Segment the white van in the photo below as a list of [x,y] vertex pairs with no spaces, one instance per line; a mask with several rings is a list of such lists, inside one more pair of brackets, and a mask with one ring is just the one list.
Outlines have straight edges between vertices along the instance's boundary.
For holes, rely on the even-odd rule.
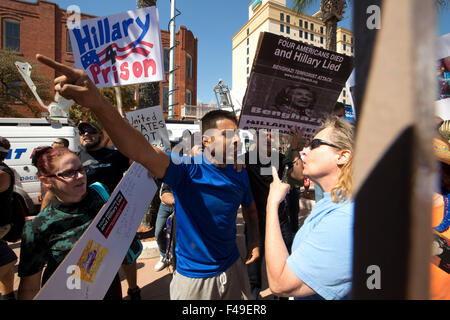
[[11,145],[11,148],[5,162],[10,167],[14,170],[16,177],[15,190],[22,198],[26,204],[32,215],[39,211],[39,204],[38,195],[41,191],[40,183],[36,173],[37,169],[31,164],[31,156],[34,149],[40,146],[49,146],[54,142],[56,138],[66,138],[69,142],[69,149],[75,152],[79,152],[79,140],[78,131],[75,126],[70,125],[67,119],[50,120],[45,118],[0,118],[0,135],[8,139]]
[[191,121],[169,120],[165,120],[166,125],[169,138],[170,141],[177,141],[181,140],[184,130],[188,130],[192,133],[200,132],[201,130],[201,122],[199,121],[195,121],[191,120]]

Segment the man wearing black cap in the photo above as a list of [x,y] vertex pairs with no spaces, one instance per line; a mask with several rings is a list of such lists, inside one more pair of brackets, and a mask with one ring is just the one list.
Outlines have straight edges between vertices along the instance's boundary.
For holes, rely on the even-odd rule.
[[116,150],[105,147],[103,139],[103,133],[99,126],[93,122],[81,122],[78,126],[80,137],[80,143],[83,148],[78,154],[83,165],[88,166],[87,173],[88,185],[89,185],[95,182],[102,182],[111,194],[122,178],[124,172],[129,168],[129,159]]
[[[82,163],[86,168],[88,186],[96,181],[104,184],[111,195],[115,188],[122,178],[124,173],[128,168],[130,163],[129,159],[116,150],[105,146],[103,136],[103,132],[99,126],[93,122],[81,122],[78,126],[80,141],[82,148],[78,155]],[[140,289],[137,285],[137,275],[136,262],[130,265],[121,265],[124,271],[129,285],[128,296],[133,300],[140,300]]]

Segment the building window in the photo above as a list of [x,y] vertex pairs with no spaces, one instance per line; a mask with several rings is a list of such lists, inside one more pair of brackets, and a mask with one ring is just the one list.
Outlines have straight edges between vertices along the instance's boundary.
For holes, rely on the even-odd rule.
[[283,21],[284,21],[284,13],[280,13],[280,20]]
[[72,48],[69,34],[69,30],[66,30],[66,52],[73,52]]
[[249,28],[247,28],[247,35],[249,35]]
[[311,41],[314,41],[314,34],[312,33],[311,32],[310,37]]
[[191,56],[187,54],[186,57],[186,75],[188,78],[192,78],[192,58]]
[[343,50],[346,51],[346,44],[343,44]]
[[192,95],[190,90],[186,89],[186,97],[185,101],[186,105],[192,105]]
[[343,97],[346,97],[346,92],[347,91],[343,90]]
[[352,45],[351,49],[351,53],[354,53],[354,50]]
[[314,31],[314,25],[312,22],[310,25],[311,30]]
[[286,33],[289,34],[290,34],[290,26],[286,26]]
[[247,76],[249,73],[249,67],[247,67]]
[[343,104],[346,104],[346,100],[344,98],[343,100]]
[[249,57],[247,57],[247,66],[249,63]]
[[284,32],[284,24],[280,24],[280,32]]
[[320,27],[320,33],[323,34],[324,32],[324,31],[323,27]]
[[247,38],[247,45],[249,45],[249,38]]
[[299,22],[299,27],[303,28],[303,20],[300,19]]
[[249,48],[247,46],[247,55],[249,55]]
[[305,31],[305,39],[308,40],[308,36],[309,36],[308,32]]
[[290,23],[290,16],[288,15],[286,15],[286,22],[289,23]]
[[320,37],[320,43],[323,44],[324,42],[324,38],[322,37]]
[[164,70],[165,72],[169,72],[170,68],[170,62],[169,64],[170,59],[169,56],[170,50],[169,48],[165,48],[163,49],[164,59]]
[[305,20],[304,25],[305,29],[308,29],[308,22],[306,21]]
[[164,88],[163,86],[163,111],[168,111],[168,97],[169,89],[166,85]]
[[303,36],[303,31],[301,30],[299,30],[299,37],[302,38]]
[[15,20],[5,19],[3,21],[3,48],[7,50],[18,51],[20,51],[20,22]]

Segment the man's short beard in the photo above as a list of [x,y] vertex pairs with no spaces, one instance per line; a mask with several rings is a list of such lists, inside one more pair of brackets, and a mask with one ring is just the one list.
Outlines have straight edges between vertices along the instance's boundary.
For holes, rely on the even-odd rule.
[[90,150],[95,148],[100,145],[101,141],[100,137],[97,141],[89,143],[85,143],[83,146],[86,150]]

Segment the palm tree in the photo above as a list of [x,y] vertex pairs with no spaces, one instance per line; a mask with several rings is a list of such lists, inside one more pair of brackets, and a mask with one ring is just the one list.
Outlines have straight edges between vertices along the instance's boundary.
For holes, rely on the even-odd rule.
[[[347,6],[346,0],[321,0],[320,9],[320,19],[324,22],[326,29],[326,50],[336,51],[336,44],[337,26],[338,22],[342,20],[345,9]],[[294,8],[299,12],[301,12],[317,0],[294,0]]]
[[[139,98],[138,109],[158,105],[160,104],[159,93],[159,82],[152,82],[140,84],[138,90]],[[156,6],[157,0],[137,0],[137,8],[143,8],[152,6]]]
[[[326,50],[336,51],[336,44],[337,26],[338,22],[342,20],[345,9],[347,6],[347,0],[321,0],[320,7],[320,19],[324,22],[326,29]],[[294,0],[293,5],[294,9],[301,13],[305,9],[311,5],[317,2],[317,0]],[[448,8],[448,0],[436,0],[436,4],[439,10],[443,9]]]

